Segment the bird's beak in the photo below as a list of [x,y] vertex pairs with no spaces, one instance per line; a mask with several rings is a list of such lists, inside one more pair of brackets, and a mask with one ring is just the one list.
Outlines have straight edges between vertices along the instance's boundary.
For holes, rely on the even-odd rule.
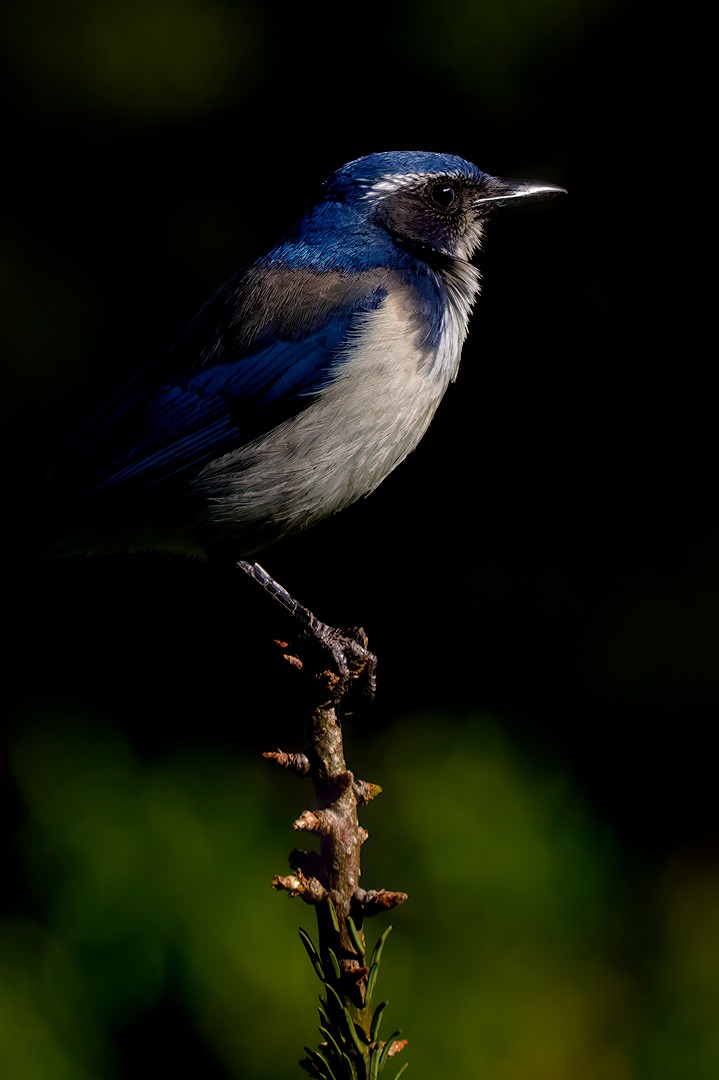
[[506,201],[522,198],[562,193],[567,193],[565,188],[551,183],[522,180],[509,180],[492,177],[486,177],[482,185],[482,193],[475,201],[475,205],[479,206],[487,204],[503,205]]

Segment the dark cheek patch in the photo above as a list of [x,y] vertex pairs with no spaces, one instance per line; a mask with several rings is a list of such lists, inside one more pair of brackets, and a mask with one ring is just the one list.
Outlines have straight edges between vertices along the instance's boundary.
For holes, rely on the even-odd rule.
[[424,246],[444,250],[451,236],[444,222],[434,214],[422,203],[417,200],[400,199],[389,201],[383,209],[383,222],[389,231],[401,238]]

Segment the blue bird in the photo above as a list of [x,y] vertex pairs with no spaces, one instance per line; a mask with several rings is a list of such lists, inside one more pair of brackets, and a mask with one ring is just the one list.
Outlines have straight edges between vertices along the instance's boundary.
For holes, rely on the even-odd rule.
[[488,212],[511,201],[565,190],[553,184],[495,179],[456,155],[425,152],[374,152],[344,165],[325,182],[321,198],[284,241],[233,277],[208,301],[168,353],[126,385],[74,440],[50,477],[64,538],[53,547],[54,554],[160,550],[244,558],[343,509],[374,490],[419,443],[457,372],[470,314],[480,288],[480,274],[470,260],[480,246]]

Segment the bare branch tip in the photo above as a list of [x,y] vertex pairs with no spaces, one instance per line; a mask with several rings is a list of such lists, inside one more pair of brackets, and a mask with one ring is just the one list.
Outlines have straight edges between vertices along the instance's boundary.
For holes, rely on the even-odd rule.
[[293,771],[299,776],[305,776],[309,773],[310,767],[309,760],[306,755],[299,753],[289,753],[278,749],[277,751],[271,751],[263,752],[263,758],[273,761],[278,766]]
[[331,824],[328,820],[326,815],[321,811],[317,811],[305,810],[293,823],[293,829],[300,831],[306,831],[314,833],[318,835],[329,835],[331,831]]
[[272,886],[275,890],[287,892],[290,897],[295,897],[299,896],[308,904],[318,905],[326,899],[327,893],[325,887],[315,878],[306,878],[299,870],[296,875],[289,875],[285,876],[277,875],[272,879]]
[[382,889],[378,890],[366,890],[358,889],[355,893],[355,898],[365,917],[371,917],[399,906],[409,898],[407,893]]
[[365,781],[355,779],[354,784],[355,795],[359,805],[366,805],[381,793],[382,789],[380,785]]

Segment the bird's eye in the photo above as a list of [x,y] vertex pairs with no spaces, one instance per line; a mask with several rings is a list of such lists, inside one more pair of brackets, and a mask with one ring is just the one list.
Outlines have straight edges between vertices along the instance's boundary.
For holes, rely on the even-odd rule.
[[457,196],[455,188],[448,184],[438,184],[431,190],[431,196],[434,203],[443,210],[449,208],[454,202]]

